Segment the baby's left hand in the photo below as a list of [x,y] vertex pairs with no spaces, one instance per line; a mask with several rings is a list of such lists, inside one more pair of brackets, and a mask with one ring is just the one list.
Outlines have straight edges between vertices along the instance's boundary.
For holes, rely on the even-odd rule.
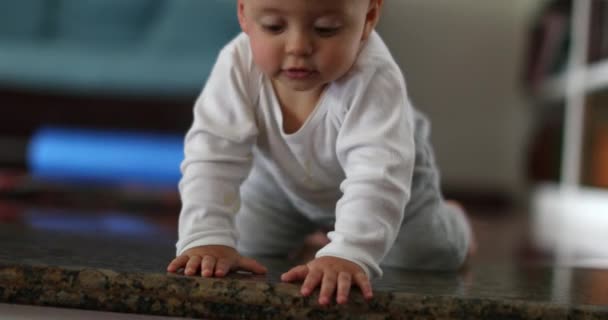
[[337,290],[336,298],[337,304],[345,304],[348,300],[349,293],[353,282],[359,287],[363,294],[364,298],[370,300],[373,296],[371,285],[367,276],[363,269],[353,262],[341,258],[330,256],[323,256],[315,259],[304,265],[300,265],[293,268],[281,276],[282,281],[288,282],[304,280],[301,289],[302,295],[309,296],[317,286],[321,286],[318,303],[322,305],[328,305],[331,301],[332,297]]

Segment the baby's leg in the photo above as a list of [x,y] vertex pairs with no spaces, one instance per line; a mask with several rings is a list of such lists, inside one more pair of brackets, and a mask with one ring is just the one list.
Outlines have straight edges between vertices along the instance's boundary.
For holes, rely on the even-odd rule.
[[255,166],[252,172],[241,188],[241,197],[242,201],[241,208],[236,217],[236,226],[239,236],[237,248],[240,253],[246,256],[260,256],[285,257],[300,247],[308,234],[315,230],[316,226],[310,221],[294,209],[282,191],[270,176]]
[[472,240],[472,236],[469,224],[461,208],[443,201],[412,215],[403,223],[397,240],[381,264],[385,266],[413,269],[442,270],[451,270],[459,268],[465,262]]
[[410,200],[405,210],[405,216],[397,240],[381,263],[382,265],[414,269],[455,269],[461,266],[465,259],[472,241],[471,229],[464,213],[459,206],[446,203],[443,199],[440,188],[439,175],[434,159],[433,151],[428,139],[429,133],[429,125],[425,118],[416,112],[415,116],[416,122],[415,136],[416,148],[416,156]]

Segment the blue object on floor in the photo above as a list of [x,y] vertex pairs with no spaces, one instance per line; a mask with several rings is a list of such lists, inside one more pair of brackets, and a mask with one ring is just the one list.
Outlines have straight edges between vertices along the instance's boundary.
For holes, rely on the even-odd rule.
[[179,167],[183,158],[183,136],[177,135],[116,131],[48,127],[37,131],[31,140],[28,149],[28,165],[31,173],[34,177],[67,180],[76,180],[90,182],[113,183],[135,183],[159,186],[166,185],[176,186],[181,176]]

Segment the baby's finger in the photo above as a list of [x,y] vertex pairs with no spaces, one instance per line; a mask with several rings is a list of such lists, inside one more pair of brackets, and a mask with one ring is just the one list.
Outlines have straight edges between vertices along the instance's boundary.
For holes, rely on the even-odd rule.
[[281,278],[282,281],[289,282],[305,279],[309,271],[308,267],[305,265],[300,265],[291,269],[287,272],[282,275]]
[[189,259],[189,257],[184,255],[181,255],[172,260],[170,264],[168,265],[167,270],[169,272],[175,272],[179,269],[185,266]]
[[354,281],[360,289],[362,291],[364,298],[369,299],[373,298],[373,294],[370,282],[366,274],[362,272],[361,272],[354,275]]
[[200,265],[202,258],[199,256],[191,256],[188,261],[186,265],[185,272],[183,272],[187,275],[194,275],[200,266]]
[[267,272],[267,268],[253,259],[245,257],[241,257],[237,263],[237,267],[241,270],[248,271],[252,272],[256,274],[264,274]]
[[330,303],[336,288],[337,282],[337,277],[335,273],[330,271],[326,271],[323,276],[319,297],[319,301],[318,299],[320,305],[327,305]]
[[313,269],[309,271],[308,275],[307,275],[301,288],[301,294],[305,296],[309,296],[312,292],[319,284],[321,281],[323,276],[323,272],[322,271]]
[[222,277],[229,273],[229,272],[231,268],[231,264],[229,260],[225,259],[218,259],[217,263],[215,267],[215,276],[220,277]]
[[208,255],[205,255],[202,261],[201,270],[201,275],[205,277],[211,277],[213,276],[216,263],[216,258],[212,256]]
[[347,303],[352,283],[352,277],[350,273],[346,272],[340,272],[338,279],[337,294],[337,298],[336,300],[338,304],[343,304]]

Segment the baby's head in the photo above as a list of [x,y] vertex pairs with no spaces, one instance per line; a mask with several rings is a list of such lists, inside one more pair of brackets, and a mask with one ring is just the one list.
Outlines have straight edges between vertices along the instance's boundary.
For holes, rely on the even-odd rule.
[[255,63],[266,75],[297,91],[304,91],[314,89],[336,80],[346,74],[355,62],[362,47],[378,21],[383,0],[238,0],[238,15],[241,28],[249,36]]

